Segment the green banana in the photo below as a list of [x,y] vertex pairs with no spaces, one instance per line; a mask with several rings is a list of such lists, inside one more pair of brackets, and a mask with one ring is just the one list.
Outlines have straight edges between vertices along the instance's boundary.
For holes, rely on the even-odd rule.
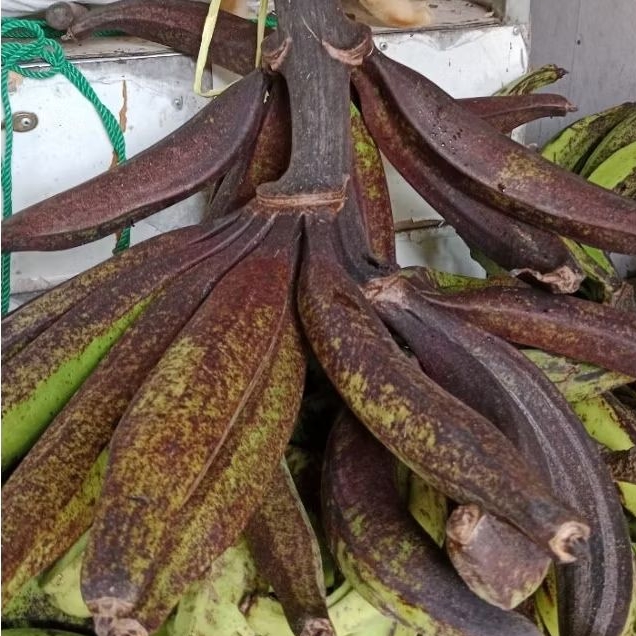
[[413,517],[439,547],[443,546],[446,534],[446,521],[448,514],[448,503],[446,497],[427,483],[414,472],[410,472],[409,478],[408,507],[409,511]]
[[636,140],[616,151],[593,171],[588,178],[589,181],[607,189],[616,189],[636,168]]
[[[241,538],[236,544],[230,547],[214,561],[204,579],[191,585],[180,601],[173,619],[168,624],[168,636],[256,636],[256,632],[250,626],[241,608],[246,599],[257,587],[258,576],[255,564],[246,542]],[[281,614],[278,624],[278,629],[286,629],[286,619]]]
[[574,172],[586,161],[589,155],[614,127],[631,114],[636,106],[635,102],[627,102],[600,112],[582,117],[560,132],[543,146],[541,153],[543,157],[560,166]]
[[79,618],[90,618],[91,614],[81,595],[80,586],[80,573],[84,550],[88,539],[88,533],[84,533],[72,547],[41,577],[40,584],[42,589],[49,597],[54,605],[67,614]]
[[497,91],[494,95],[524,95],[532,93],[541,88],[556,82],[567,74],[566,70],[553,64],[548,64],[531,71],[514,80]]
[[537,366],[543,372],[570,403],[575,403],[595,397],[601,394],[634,381],[633,377],[620,373],[606,370],[591,364],[579,362],[572,359],[552,354],[536,349],[522,349],[521,352]]
[[589,178],[592,173],[613,154],[620,149],[636,141],[636,105],[632,113],[628,115],[612,129],[596,147],[587,160],[579,172],[582,177]]
[[296,636],[317,632],[324,636],[336,636],[329,619],[325,597],[325,585],[319,544],[284,459],[275,472],[271,485],[259,507],[252,516],[245,530],[247,540],[260,572],[271,584],[283,608],[286,618]]

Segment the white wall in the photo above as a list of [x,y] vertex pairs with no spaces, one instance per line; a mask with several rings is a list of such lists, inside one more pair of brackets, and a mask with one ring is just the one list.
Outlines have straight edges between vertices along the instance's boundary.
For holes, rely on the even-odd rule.
[[555,63],[569,70],[569,75],[552,87],[548,87],[546,91],[562,93],[579,107],[579,111],[564,119],[543,120],[529,127],[527,141],[544,141],[558,131],[566,122],[627,100],[636,101],[636,0],[531,0],[531,48],[530,63],[534,67],[547,63]]

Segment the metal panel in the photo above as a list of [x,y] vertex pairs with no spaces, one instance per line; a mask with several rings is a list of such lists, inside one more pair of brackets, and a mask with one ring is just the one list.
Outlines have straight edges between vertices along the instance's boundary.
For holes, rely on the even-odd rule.
[[535,67],[547,63],[555,63],[569,70],[569,74],[556,85],[545,90],[557,91],[567,96],[580,109],[565,119],[542,120],[528,127],[527,140],[542,143],[568,123],[581,116],[592,113],[627,100],[636,100],[636,2],[632,0],[561,0],[557,2],[550,0],[534,0],[532,8],[532,46],[531,65]]

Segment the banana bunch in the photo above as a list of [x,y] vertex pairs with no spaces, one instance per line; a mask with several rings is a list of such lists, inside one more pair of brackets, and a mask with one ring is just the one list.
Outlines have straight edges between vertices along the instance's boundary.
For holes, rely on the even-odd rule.
[[[368,27],[346,20],[336,0],[276,2],[278,26],[262,43],[262,67],[253,70],[255,25],[221,13],[211,59],[244,76],[179,130],[115,169],[3,220],[3,250],[62,250],[108,235],[215,182],[215,193],[205,220],[140,243],[47,292],[4,318],[2,326],[2,563],[3,611],[8,620],[13,604],[35,613],[37,590],[46,585],[44,606],[81,614],[98,636],[196,632],[285,633],[273,613],[297,636],[365,633],[538,636],[537,624],[512,608],[531,595],[554,563],[561,636],[620,636],[628,623],[633,589],[632,548],[620,498],[609,469],[564,395],[590,400],[636,379],[636,313],[586,297],[576,246],[636,254],[636,202],[580,178],[509,139],[513,124],[568,105],[567,100],[521,94],[457,101],[422,76],[376,51]],[[401,270],[396,261],[392,212],[380,151],[465,239],[504,269],[503,276],[467,282],[421,268]],[[191,53],[197,53],[205,7],[185,0],[124,0],[74,17],[69,38],[112,27]],[[291,440],[306,438],[325,455],[310,488],[294,477],[294,460],[285,454]],[[338,398],[325,400],[330,412],[302,415],[303,396],[314,396],[321,377]],[[73,601],[60,571],[72,574]]]

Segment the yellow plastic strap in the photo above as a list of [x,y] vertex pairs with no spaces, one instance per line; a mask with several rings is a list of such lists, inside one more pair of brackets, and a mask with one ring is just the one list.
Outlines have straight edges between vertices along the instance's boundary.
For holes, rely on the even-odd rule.
[[[203,79],[203,75],[206,65],[210,46],[216,25],[217,20],[220,9],[221,0],[211,0],[204,25],[200,47],[195,70],[194,91],[198,94],[205,97],[213,97],[217,96],[223,92],[227,86],[221,89],[214,89],[203,91],[202,85]],[[260,0],[257,28],[257,49],[255,63],[256,68],[259,68],[261,57],[261,44],[264,38],[266,20],[267,18],[268,0]]]

